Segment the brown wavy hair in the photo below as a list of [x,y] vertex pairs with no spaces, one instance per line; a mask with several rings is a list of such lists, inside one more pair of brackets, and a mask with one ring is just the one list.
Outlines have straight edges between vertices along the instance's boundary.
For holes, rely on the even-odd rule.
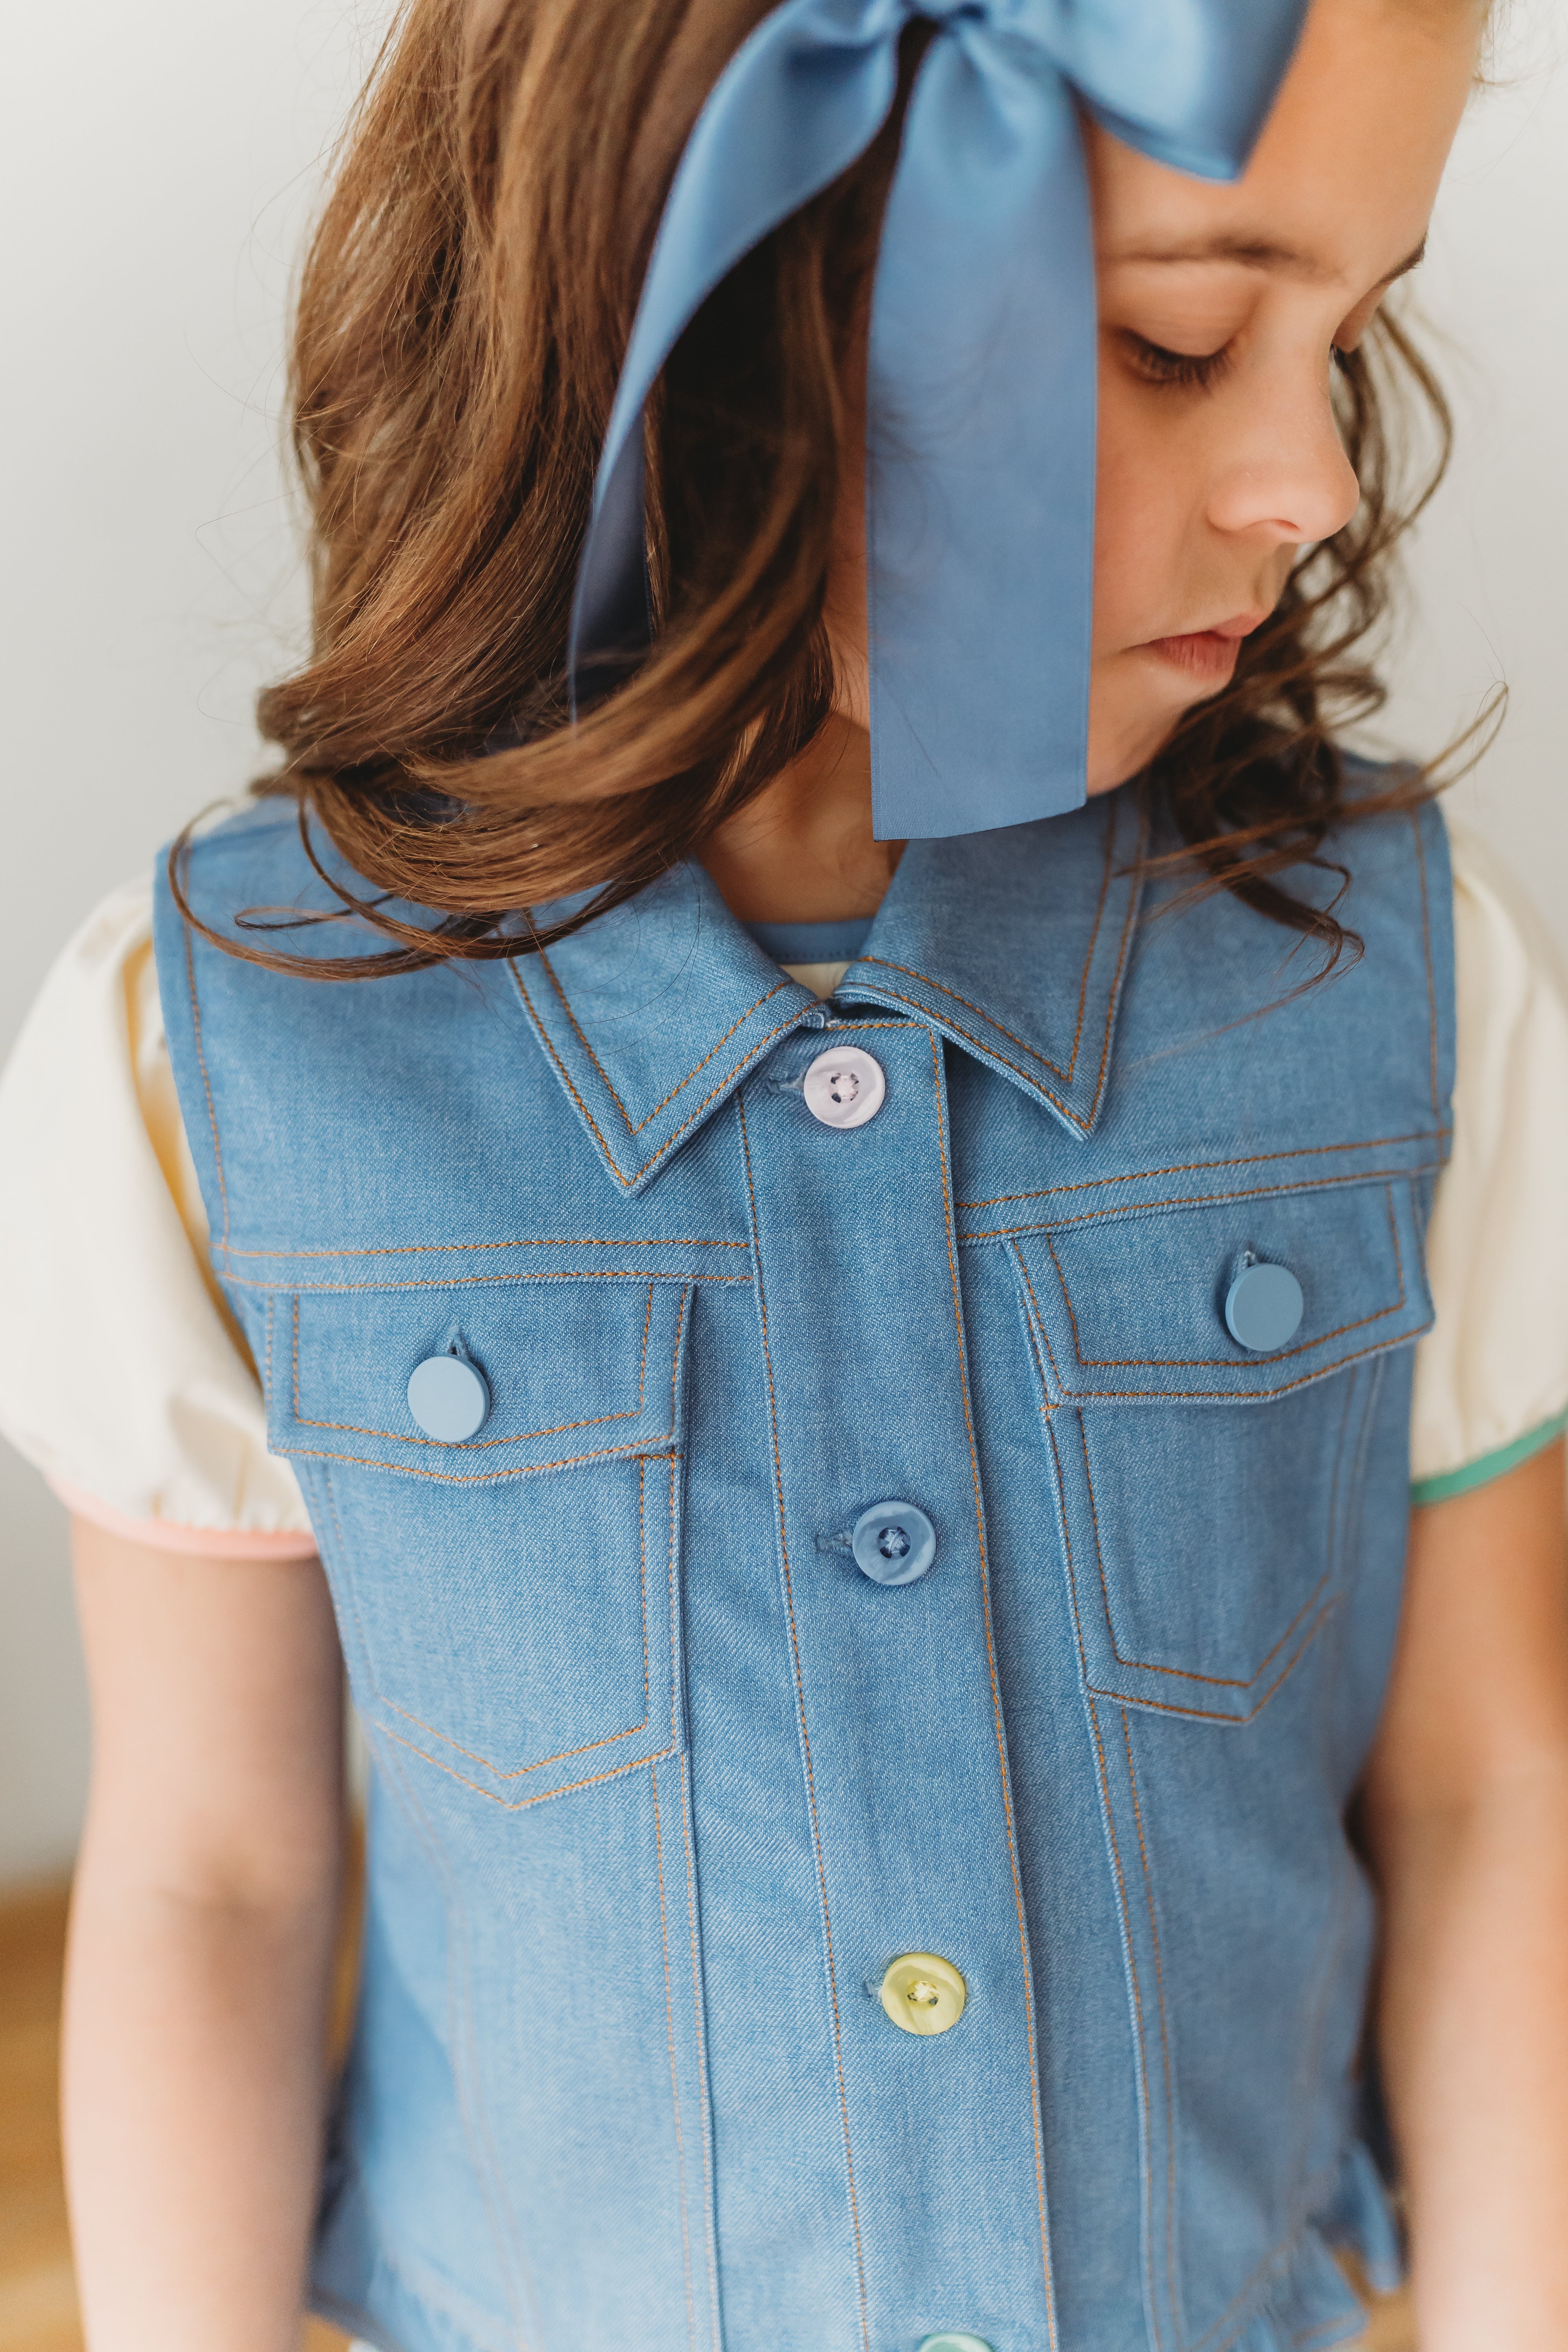
[[[371,891],[332,880],[338,911],[381,935],[373,952],[328,960],[222,938],[234,953],[317,977],[358,977],[530,951],[630,897],[704,840],[809,744],[831,709],[834,672],[823,618],[849,358],[897,148],[899,111],[860,163],[745,257],[686,331],[665,369],[647,427],[655,650],[614,694],[571,725],[563,688],[569,603],[600,444],[663,198],[690,127],[721,65],[767,10],[758,0],[406,0],[356,109],[303,270],[292,348],[293,446],[310,514],[314,645],[304,667],[260,697],[260,726],[284,759],[254,790],[295,798],[309,855],[315,823]],[[1203,887],[1221,887],[1337,954],[1348,940],[1331,911],[1291,897],[1275,877],[1319,856],[1333,827],[1433,789],[1424,771],[1352,795],[1331,730],[1377,709],[1384,696],[1366,649],[1388,607],[1392,551],[1440,478],[1450,435],[1441,388],[1401,327],[1385,317],[1341,364],[1335,400],[1363,499],[1352,522],[1300,561],[1271,620],[1247,641],[1232,685],[1188,714],[1152,770]],[[1425,410],[1432,463],[1405,484],[1387,422],[1398,400]],[[323,919],[252,909],[239,920],[252,936]],[[569,919],[532,924],[525,911],[578,897]]]

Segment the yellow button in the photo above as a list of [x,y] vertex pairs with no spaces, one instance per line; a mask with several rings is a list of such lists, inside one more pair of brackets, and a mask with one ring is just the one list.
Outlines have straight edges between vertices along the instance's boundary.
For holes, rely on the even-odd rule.
[[947,1960],[928,1953],[903,1954],[889,1964],[880,1984],[880,2000],[887,2014],[901,2030],[922,2036],[942,2033],[958,2021],[965,2007],[966,1989],[961,1973]]

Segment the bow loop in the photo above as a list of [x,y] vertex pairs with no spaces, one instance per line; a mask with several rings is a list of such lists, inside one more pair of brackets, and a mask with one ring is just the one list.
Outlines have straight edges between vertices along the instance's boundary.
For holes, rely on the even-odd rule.
[[570,657],[574,709],[609,690],[647,643],[642,420],[645,400],[684,326],[744,253],[852,165],[878,135],[896,98],[900,34],[916,19],[936,27],[910,97],[873,285],[868,392],[868,586],[874,822],[879,838],[932,837],[1025,822],[1074,807],[1084,797],[1092,560],[1097,346],[1092,236],[1077,106],[1154,159],[1205,177],[1240,172],[1292,54],[1307,0],[784,0],[741,47],[715,84],[678,166],[655,243],[605,442],[574,596]]

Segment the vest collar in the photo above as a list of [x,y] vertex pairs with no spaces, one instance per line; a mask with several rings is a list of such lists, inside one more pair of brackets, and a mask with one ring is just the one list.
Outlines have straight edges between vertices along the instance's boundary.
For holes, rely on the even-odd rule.
[[[1137,793],[1131,786],[1061,817],[978,835],[910,843],[866,944],[837,992],[839,1003],[870,1004],[921,1020],[1031,1095],[1080,1138],[1089,1134],[1106,1093],[1116,1009],[1137,910],[1142,825]],[[618,1184],[635,1192],[732,1092],[750,1068],[789,1031],[824,1025],[826,1012],[749,938],[700,866],[683,864],[623,907],[544,953],[520,959],[510,969],[520,999],[568,1097]]]

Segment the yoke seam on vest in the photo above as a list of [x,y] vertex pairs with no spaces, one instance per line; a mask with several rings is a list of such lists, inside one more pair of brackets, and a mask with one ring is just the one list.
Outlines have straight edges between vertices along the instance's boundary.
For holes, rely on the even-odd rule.
[[537,1235],[482,1242],[411,1242],[333,1249],[323,1248],[300,1250],[229,1248],[228,1255],[237,1258],[301,1260],[489,1251],[510,1249],[603,1247],[632,1250],[660,1247],[685,1247],[748,1250],[748,1243],[690,1236],[627,1238]]
[[[1299,1147],[1275,1152],[1245,1154],[1220,1160],[1207,1160],[1084,1180],[1068,1184],[960,1202],[960,1210],[972,1210],[1070,1194],[1111,1184],[1129,1184],[1177,1174],[1268,1163],[1281,1160],[1308,1159],[1338,1152],[1379,1150],[1405,1143],[1447,1139],[1449,1129],[1415,1130],[1402,1135],[1351,1139],[1329,1145]],[[1346,1183],[1367,1180],[1347,1179]]]
[[659,1283],[749,1285],[752,1278],[750,1275],[708,1274],[693,1269],[672,1273],[629,1267],[566,1269],[544,1274],[468,1275],[445,1277],[437,1275],[406,1281],[345,1283],[317,1282],[294,1286],[286,1281],[268,1281],[226,1274],[222,1277],[230,1287],[277,1293],[297,1288],[300,1296],[348,1294],[368,1296],[411,1290],[538,1285],[553,1282],[603,1280],[636,1280]]
[[1058,1231],[1113,1215],[1131,1219],[1167,1210],[1194,1209],[1225,1202],[1268,1197],[1287,1197],[1320,1189],[1347,1190],[1375,1182],[1387,1184],[1408,1180],[1443,1163],[1424,1162],[1413,1169],[1381,1169],[1367,1171],[1356,1176],[1308,1179],[1299,1183],[1253,1186],[1227,1192],[1173,1197],[1126,1206],[1121,1203],[1068,1217],[1043,1216],[1032,1223],[975,1231],[962,1236],[966,1244],[1009,1239],[1020,1234]]

